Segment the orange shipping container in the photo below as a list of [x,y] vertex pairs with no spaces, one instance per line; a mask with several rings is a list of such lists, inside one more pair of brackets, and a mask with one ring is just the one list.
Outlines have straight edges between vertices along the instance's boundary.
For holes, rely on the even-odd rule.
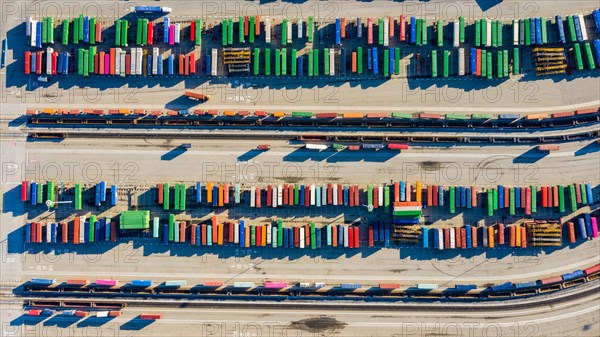
[[225,183],[223,187],[223,202],[225,205],[229,204],[229,184]]
[[250,228],[251,227],[247,226],[244,228],[245,232],[245,247],[250,247]]
[[221,186],[220,184],[218,187],[218,206],[222,207],[223,205],[224,207],[223,187],[222,184]]
[[526,228],[525,227],[521,227],[521,247],[526,249],[527,245]]
[[213,197],[212,193],[213,189],[213,186],[211,182],[208,182],[207,185],[206,191],[207,195],[206,200],[207,198],[207,203],[212,203],[213,201]]
[[569,240],[570,243],[575,243],[576,241],[574,227],[574,223],[572,222],[568,222],[567,224],[568,228]]
[[99,72],[97,73],[102,74],[104,74],[104,70],[105,62],[104,63],[105,57],[105,52],[99,52]]
[[338,238],[337,227],[336,225],[332,225],[332,245],[333,247],[337,247],[337,243]]
[[179,60],[178,64],[179,68],[179,75],[183,75],[184,73],[184,55],[180,53],[178,61]]
[[217,244],[219,245],[223,245],[224,226],[224,225],[225,224],[218,224],[218,239]]
[[280,118],[285,117],[285,113],[282,111],[275,111],[273,114],[274,117]]
[[181,221],[180,224],[180,242],[186,242],[186,223],[185,221]]
[[346,20],[345,18],[341,18],[340,21],[340,35],[342,39],[346,37]]
[[357,71],[357,54],[356,52],[352,52],[352,73],[356,73]]
[[363,113],[343,113],[343,115],[342,115],[344,119],[350,119],[363,118]]
[[206,232],[207,234],[207,226],[206,224],[202,224],[201,227],[202,236],[201,241],[201,242],[204,247],[207,243]]
[[110,56],[109,60],[110,66],[110,75],[114,75],[115,73],[115,55],[116,51],[115,48],[110,48]]
[[509,246],[511,247],[515,247],[515,240],[516,242],[515,233],[515,226],[509,226]]
[[487,229],[488,233],[488,245],[490,248],[494,248],[495,246],[494,234],[494,230],[493,226],[489,226]]
[[73,242],[74,244],[78,244],[80,235],[79,232],[80,222],[80,218],[76,216],[74,219],[73,226]]

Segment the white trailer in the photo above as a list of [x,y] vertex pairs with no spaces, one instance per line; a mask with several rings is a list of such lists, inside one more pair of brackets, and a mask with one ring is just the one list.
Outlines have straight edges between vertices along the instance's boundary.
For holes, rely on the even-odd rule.
[[267,241],[266,244],[271,244],[272,238],[271,239],[272,233],[272,227],[270,224],[266,226],[266,237]]
[[329,70],[329,74],[330,76],[334,76],[335,74],[335,49],[332,48],[330,49],[329,58],[330,65]]
[[278,205],[282,205],[283,203],[283,188],[281,184],[277,186],[277,201]]
[[436,247],[440,250],[443,250],[444,248],[444,234],[443,229],[439,229],[438,227],[437,232],[438,230],[438,236],[439,238],[438,243],[438,247]]
[[491,36],[492,32],[491,30],[492,20],[488,19],[487,21],[486,19],[486,46],[489,47],[491,46]]
[[333,205],[338,205],[338,191],[337,184],[334,184],[332,190],[332,201]]
[[132,75],[136,75],[136,71],[137,53],[137,48],[131,48],[130,65],[130,74]]
[[142,75],[142,71],[143,61],[142,62],[143,53],[142,48],[137,48],[136,59],[136,75]]
[[122,50],[120,56],[120,62],[121,64],[120,71],[119,75],[124,77],[126,73],[126,52],[125,50]]
[[234,243],[239,244],[239,232],[240,226],[239,224],[235,224],[234,227]]
[[315,186],[314,184],[310,186],[310,205],[313,206],[315,205],[316,201],[316,191]]
[[[459,48],[458,68],[458,75],[460,76],[464,76],[465,74],[465,53],[464,48]],[[409,193],[407,196],[410,195]]]
[[450,248],[452,249],[456,248],[455,245],[455,230],[456,229],[452,228],[450,230]]
[[79,243],[85,243],[86,240],[85,235],[85,225],[86,217],[84,216],[80,216],[79,235]]
[[37,43],[37,20],[32,20],[30,26],[31,24],[30,31],[30,44],[32,47],[36,47]]
[[278,189],[277,187],[273,187],[272,190],[272,207],[276,208],[278,205],[278,197],[277,199],[278,193]]
[[174,34],[174,42],[177,44],[181,43],[180,42],[181,31],[181,27],[180,23],[175,23]]
[[254,187],[251,187],[251,192],[250,207],[255,207],[256,197],[256,187],[252,186]]
[[[459,47],[460,39],[460,30],[459,21],[455,20],[454,22],[453,20],[453,46],[455,47]],[[437,28],[440,29],[442,28]]]
[[304,227],[300,227],[299,232],[299,247],[301,248],[305,248],[305,231]]
[[378,206],[383,206],[384,196],[384,188],[383,186],[379,186],[378,189]]
[[577,17],[579,21],[581,30],[581,34],[584,42],[585,41],[588,39],[587,31],[584,18],[582,14],[577,15]]
[[270,17],[266,17],[265,20],[265,43],[270,43],[271,41],[271,24]]
[[[46,52],[46,73],[47,75],[51,75],[52,73],[52,53],[54,52],[53,48],[49,47],[47,47]],[[90,61],[93,63],[93,60]]]
[[[384,39],[383,44],[384,46],[388,46],[389,44],[389,18],[384,18],[384,28],[383,26],[384,32]],[[378,27],[378,29],[381,29],[381,27]]]
[[211,61],[211,76],[217,76],[217,72],[218,56],[218,50],[215,48],[213,48],[211,54],[212,52]]
[[348,235],[349,228],[346,226],[343,227],[344,233],[344,247],[348,247],[348,239],[349,233]]
[[121,53],[121,49],[119,48],[115,48],[115,60],[113,60],[115,67],[115,74],[118,75],[120,74],[121,64],[120,57]]
[[298,37],[300,40],[303,36],[303,23],[302,19],[298,19],[297,26],[298,33]]
[[287,43],[292,43],[292,22],[291,20],[287,20],[287,35],[286,37]]
[[152,75],[157,75],[158,71],[158,60],[159,52],[158,48],[154,47],[153,49],[152,56]]
[[513,45],[516,46],[519,44],[519,21],[518,19],[514,19],[513,22]]

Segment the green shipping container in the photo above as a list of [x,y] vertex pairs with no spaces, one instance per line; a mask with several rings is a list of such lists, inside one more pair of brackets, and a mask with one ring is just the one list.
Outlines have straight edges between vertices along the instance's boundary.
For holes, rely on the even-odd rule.
[[313,52],[314,51],[310,50],[308,52],[308,76],[313,76]]
[[299,184],[295,184],[294,187],[294,204],[297,205],[299,204],[300,190],[300,188]]
[[270,58],[271,60],[270,54],[271,56],[271,50],[268,48],[266,48],[265,51],[265,67],[264,65],[265,71],[265,75],[270,75],[271,73],[271,65]]
[[516,206],[515,208],[515,191],[514,187],[511,187],[510,190],[510,197],[509,210],[509,214],[511,215],[515,215],[516,211],[515,213]]
[[148,29],[147,31],[149,20],[147,19],[143,19],[142,22],[142,38],[141,45],[143,46],[147,44],[148,36]]
[[47,37],[48,31],[48,22],[47,18],[42,18],[42,30],[41,34],[42,42],[43,44],[47,43],[48,39]]
[[438,20],[437,23],[437,45],[438,47],[442,47],[443,45],[443,22],[442,20]]
[[559,212],[563,213],[564,212],[565,212],[564,192],[564,186],[562,185],[558,185],[558,189],[559,205]]
[[258,48],[254,48],[254,62],[253,67],[254,71],[254,75],[258,75],[259,73],[260,52],[260,49]]
[[180,188],[180,184],[175,184],[174,189],[174,210],[180,210]]
[[502,68],[504,63],[503,60],[503,52],[501,51],[497,51],[497,76],[498,78],[502,78],[503,76],[503,70]]
[[228,23],[227,19],[222,19],[221,23],[222,31],[222,46],[227,46],[227,40],[228,32],[227,34],[228,27]]
[[531,188],[531,211],[532,213],[536,213],[537,211],[537,187],[536,185],[532,185]]
[[492,216],[493,215],[494,207],[493,191],[490,189],[488,189],[487,192],[487,214],[488,216]]
[[487,75],[487,52],[486,50],[482,50],[481,55],[482,55],[481,58],[482,65],[481,66],[481,75],[482,77],[486,77]]
[[186,210],[187,191],[186,185],[185,184],[181,184],[180,187],[180,195],[179,199],[180,203],[179,206],[179,210],[184,211]]
[[387,186],[387,184],[384,188],[384,211],[385,213],[389,213],[391,209],[390,206],[390,186]]
[[513,50],[513,74],[516,75],[520,73],[520,57],[519,48],[517,47],[516,46]]
[[256,244],[256,226],[252,225],[250,228],[250,244],[251,246],[255,246]]
[[292,49],[291,56],[291,75],[293,76],[297,76],[297,51],[296,49]]
[[310,239],[311,245],[311,249],[316,249],[316,235],[315,224],[316,223],[312,222],[310,224],[310,233],[311,241]]
[[121,23],[122,23],[121,32],[121,46],[128,46],[128,21],[126,20],[122,20]]
[[90,18],[89,24],[90,28],[89,35],[90,33],[90,44],[95,44],[96,37],[95,33],[96,29],[95,30],[96,24],[96,19],[94,18]]
[[250,17],[249,26],[249,41],[250,43],[254,43],[255,33],[255,17],[253,16]]
[[493,189],[493,207],[494,211],[499,209],[499,205],[498,190],[497,189]]
[[394,50],[394,60],[395,64],[394,71],[395,75],[399,75],[400,69],[400,48],[396,47]]
[[416,21],[416,44],[420,46],[421,44],[422,46],[422,34],[421,32],[422,28],[422,24],[421,20],[417,18]]
[[574,212],[577,210],[576,195],[575,189],[574,185],[569,185],[569,189],[570,201],[571,211]]
[[52,44],[55,42],[54,39],[54,19],[53,17],[49,17],[48,20],[48,43]]
[[449,212],[450,214],[454,214],[455,212],[455,188],[454,186],[450,186],[449,189]]
[[275,75],[278,76],[281,74],[281,56],[280,51],[279,49],[275,49]]
[[547,21],[545,17],[541,17],[541,30],[542,40],[542,44],[546,44],[548,43],[547,28]]
[[54,207],[55,195],[55,185],[53,181],[48,181],[47,184],[47,200],[49,200],[52,202],[52,206],[50,207]]
[[531,34],[530,25],[530,20],[531,19],[527,18],[525,20],[525,45],[529,46],[531,43],[531,39],[530,32]]
[[77,67],[78,71],[78,75],[83,75],[84,71],[83,69],[84,65],[83,49],[79,48],[78,50]]
[[412,115],[409,113],[396,112],[392,112],[392,114],[391,114],[393,118],[410,119],[412,118]]
[[319,53],[318,49],[314,49],[316,50],[313,50],[313,75],[315,76],[319,76]]
[[503,26],[502,21],[498,20],[496,21],[497,29],[496,27],[497,39],[496,37],[497,42],[497,46],[501,47],[503,44],[503,33],[502,35]]
[[368,210],[370,212],[372,212],[373,204],[373,188],[371,184],[370,183],[367,187],[367,196],[368,202],[367,200]]
[[307,39],[309,43],[312,43],[313,41],[314,29],[314,21],[313,16],[309,16],[307,30]]
[[96,217],[95,215],[91,215],[89,219],[88,232],[88,242],[94,242],[95,227]]
[[492,47],[496,47],[497,45],[497,26],[495,21],[492,21],[491,24],[491,45]]
[[492,52],[488,52],[487,55],[487,79],[490,80],[492,79],[492,71],[493,67],[492,58]]
[[324,73],[325,75],[329,75],[330,65],[329,59],[329,55],[330,51],[329,48],[324,48]]
[[449,75],[449,51],[444,51],[443,54],[443,77],[447,78]]
[[44,199],[44,186],[41,182],[37,187],[37,204],[43,204],[44,202],[43,197]]
[[577,71],[578,70],[582,70],[583,68],[583,62],[581,53],[581,49],[580,44],[574,44],[574,53],[576,64]]
[[83,50],[83,76],[89,76],[89,62],[90,64],[89,52],[88,50]]
[[120,230],[137,229],[150,229],[150,212],[147,210],[137,210],[135,211],[125,211],[121,213],[120,218]]
[[593,56],[591,47],[589,42],[586,42],[584,45],[587,60],[588,68],[591,70],[595,69],[596,67]]
[[481,44],[483,45],[487,45],[488,41],[487,40],[487,19],[483,18],[482,20],[481,18]]
[[74,18],[73,21],[73,42],[74,44],[78,44],[79,42],[79,35],[78,31],[79,29],[78,18]]
[[202,22],[200,19],[196,19],[195,22],[195,29],[194,34],[195,32],[194,40],[196,46],[202,45],[201,44],[201,40],[202,26]]
[[435,50],[433,50],[431,56],[431,69],[432,77],[437,77],[437,51]]
[[427,45],[428,44],[427,27],[427,23],[426,19],[421,19],[422,23],[421,25],[422,27],[421,31],[422,35],[421,42],[423,45]]
[[74,202],[75,210],[81,210],[82,208],[82,185],[79,183],[75,185],[75,200]]
[[281,42],[284,47],[287,43],[287,19],[283,19],[281,25],[281,29],[282,31],[281,36]]
[[242,16],[240,16],[238,20],[238,37],[239,43],[245,43],[244,28],[244,17]]
[[67,19],[63,21],[62,28],[62,39],[61,43],[66,46],[69,42],[69,31],[70,21]]
[[378,28],[377,26],[378,32],[378,41],[379,45],[383,45],[384,43],[384,20],[381,18],[379,18],[378,21]]
[[281,53],[280,51],[281,57],[281,74],[283,75],[287,75],[287,49],[281,49]]
[[79,24],[78,33],[78,39],[81,41],[83,41],[84,37],[84,18],[83,14],[80,14],[79,17],[78,26]]
[[481,46],[481,22],[478,20],[476,20],[475,23],[475,46],[477,47]]
[[138,18],[137,22],[136,39],[136,45],[142,45],[142,40],[143,30],[142,25],[143,27],[143,19],[139,18]]
[[569,35],[571,42],[576,42],[577,40],[576,32],[574,23],[574,19],[573,16],[567,16],[567,23],[569,31]]
[[580,184],[581,195],[582,203],[583,204],[585,205],[588,204],[587,195],[585,184]]
[[463,16],[460,16],[459,19],[459,39],[460,43],[464,43],[465,41],[465,20]]
[[508,55],[508,50],[504,50],[503,53],[503,75],[504,77],[508,77],[509,75],[509,69],[508,64],[509,66]]
[[228,45],[232,45],[233,43],[233,19],[231,18],[230,17],[227,21],[228,26],[227,33],[227,43]]
[[311,118],[313,115],[313,113],[311,112],[293,111],[292,113],[292,117],[301,118]]
[[357,50],[357,70],[358,74],[362,74],[363,70],[363,56],[362,47],[358,47]]
[[97,47],[95,46],[90,46],[89,49],[88,69],[89,74],[90,73],[94,73],[94,57],[96,53],[97,49]]
[[175,223],[175,218],[174,214],[170,214],[169,217],[169,241],[174,241]]
[[384,51],[383,63],[383,67],[384,77],[389,77],[389,61],[390,63],[389,56],[389,51],[390,50],[386,49]]
[[163,184],[163,209],[165,210],[169,210],[170,206],[170,187],[168,183],[164,183],[166,184]]
[[280,248],[283,244],[283,229],[282,220],[280,219],[278,219],[277,224],[277,244]]
[[[115,20],[115,44],[116,46],[120,46],[121,44],[121,33],[122,25],[121,20],[117,20],[116,22]],[[74,28],[78,26],[75,23]]]

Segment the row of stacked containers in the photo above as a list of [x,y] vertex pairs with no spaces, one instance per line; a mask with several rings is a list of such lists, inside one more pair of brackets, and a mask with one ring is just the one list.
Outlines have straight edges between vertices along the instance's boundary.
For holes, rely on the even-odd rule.
[[[471,43],[476,47],[501,47],[503,43],[503,31],[506,25],[511,28],[513,45],[543,45],[554,42],[583,42],[589,40],[588,28],[583,14],[566,16],[566,21],[559,15],[554,17],[555,38],[549,39],[551,19],[543,17],[520,19],[514,19],[507,25],[501,21],[486,18],[476,19],[470,26],[473,40],[466,39],[467,25],[464,17],[453,20],[446,27],[441,19],[434,20],[432,25],[428,24],[427,19],[401,15],[397,17],[369,18],[365,22],[359,17],[352,21],[339,17],[335,19],[335,45],[343,45],[342,40],[353,36],[361,39],[365,30],[367,45],[376,44],[387,48],[393,40],[418,45],[427,45],[431,39],[435,46],[442,47],[447,39],[455,49],[464,43]],[[151,45],[158,41],[171,45],[181,43],[183,34],[196,45],[201,45],[202,31],[210,27],[199,18],[186,22],[172,22],[167,15],[160,24],[147,18],[137,18],[135,25],[135,44],[139,46]],[[261,35],[261,27],[264,27],[264,42],[271,43],[275,21],[268,17],[252,16],[241,16],[237,18],[226,18],[221,20],[221,43],[223,47],[235,44],[254,43],[257,36]],[[102,43],[102,22],[94,17],[81,15],[72,20],[68,19],[62,20],[60,42],[64,45],[86,43],[91,44]],[[282,47],[293,42],[293,38],[301,39],[305,38],[308,43],[313,43],[315,28],[315,19],[310,15],[307,20],[283,18],[278,21],[280,29]],[[26,24],[26,36],[30,37],[30,46],[41,48],[43,44],[54,44],[55,18],[46,16],[39,21],[28,16]],[[134,24],[124,19],[114,21],[115,46],[125,46],[129,45],[129,28]],[[596,32],[600,31],[600,15],[598,10],[594,10],[589,16],[593,22]],[[435,31],[432,38],[427,34],[430,28]]]
[[[216,215],[207,223],[194,223],[190,221],[177,221],[175,214],[170,214],[167,223],[161,224],[158,216],[153,219],[151,230],[153,238],[162,238],[163,244],[176,243],[187,243],[197,246],[218,246],[228,244],[235,244],[241,247],[306,248],[315,249],[325,247],[359,248],[366,242],[367,247],[373,247],[379,244],[389,248],[391,237],[396,240],[399,230],[393,229],[381,222],[377,222],[367,227],[366,235],[361,233],[359,226],[339,225],[327,225],[319,227],[313,222],[303,225],[283,226],[283,221],[279,220],[274,224],[248,224],[242,219],[238,223],[230,222],[218,223]],[[484,227],[479,227],[467,225],[458,227],[435,227],[423,226],[410,241],[416,244],[420,242],[423,248],[443,250],[459,248],[466,249],[481,247],[488,248],[505,245],[514,248],[527,248],[528,242],[533,246],[562,246],[563,236],[569,243],[598,237],[598,218],[587,214],[566,223],[562,227],[556,223],[530,221],[525,223],[506,226],[500,223]],[[29,222],[25,227],[26,243],[89,243],[105,241],[116,242],[120,232],[116,221],[112,221],[110,217],[101,218],[91,215],[88,220],[85,216],[76,217],[70,222],[65,221],[56,223]]]
[[[243,187],[238,183],[231,184],[205,183],[197,182],[192,189],[184,183],[177,183],[172,187],[169,183],[157,184],[157,203],[163,206],[164,210],[176,210],[185,211],[188,200],[188,192],[193,192],[196,207],[202,205],[220,207],[241,203],[244,196],[251,208],[291,206],[299,205],[308,206],[362,206],[364,201],[374,209],[381,207],[388,213],[393,203],[414,201],[418,204],[429,207],[447,206],[450,214],[455,214],[458,208],[469,208],[485,207],[488,216],[494,215],[494,211],[504,209],[514,216],[519,208],[525,215],[536,214],[538,206],[544,208],[556,208],[560,213],[575,212],[580,207],[594,204],[595,197],[590,183],[576,183],[568,185],[510,187],[501,185],[481,191],[475,186],[455,186],[425,185],[421,182],[412,183],[405,181],[398,181],[388,185],[375,185],[369,184],[363,189],[358,185],[339,184],[333,183],[320,185],[288,184]],[[21,200],[32,205],[45,204],[47,200],[57,201],[56,184],[52,181],[43,182],[21,181]],[[108,182],[102,181],[95,185],[95,206],[99,206],[106,201],[113,207],[117,204],[118,185],[110,184],[110,195]],[[82,210],[82,184],[78,183],[74,187],[74,210]],[[364,196],[366,200],[361,201]]]

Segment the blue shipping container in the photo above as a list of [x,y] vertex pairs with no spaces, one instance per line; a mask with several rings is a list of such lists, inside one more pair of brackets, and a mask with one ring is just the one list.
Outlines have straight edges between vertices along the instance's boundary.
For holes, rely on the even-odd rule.
[[373,48],[371,49],[372,53],[372,59],[373,65],[372,63],[373,70],[373,74],[377,75],[378,73],[378,63],[377,52],[377,48]]
[[566,43],[566,39],[565,35],[564,26],[562,19],[563,18],[559,15],[558,15],[555,17],[558,30],[558,39],[560,43]]
[[425,248],[429,248],[429,231],[427,227],[422,227],[422,247]]
[[357,19],[357,37],[360,38],[362,37],[362,24],[361,19],[359,16]]
[[340,18],[336,18],[335,29],[336,27],[336,44],[339,45],[341,44],[341,20]]

